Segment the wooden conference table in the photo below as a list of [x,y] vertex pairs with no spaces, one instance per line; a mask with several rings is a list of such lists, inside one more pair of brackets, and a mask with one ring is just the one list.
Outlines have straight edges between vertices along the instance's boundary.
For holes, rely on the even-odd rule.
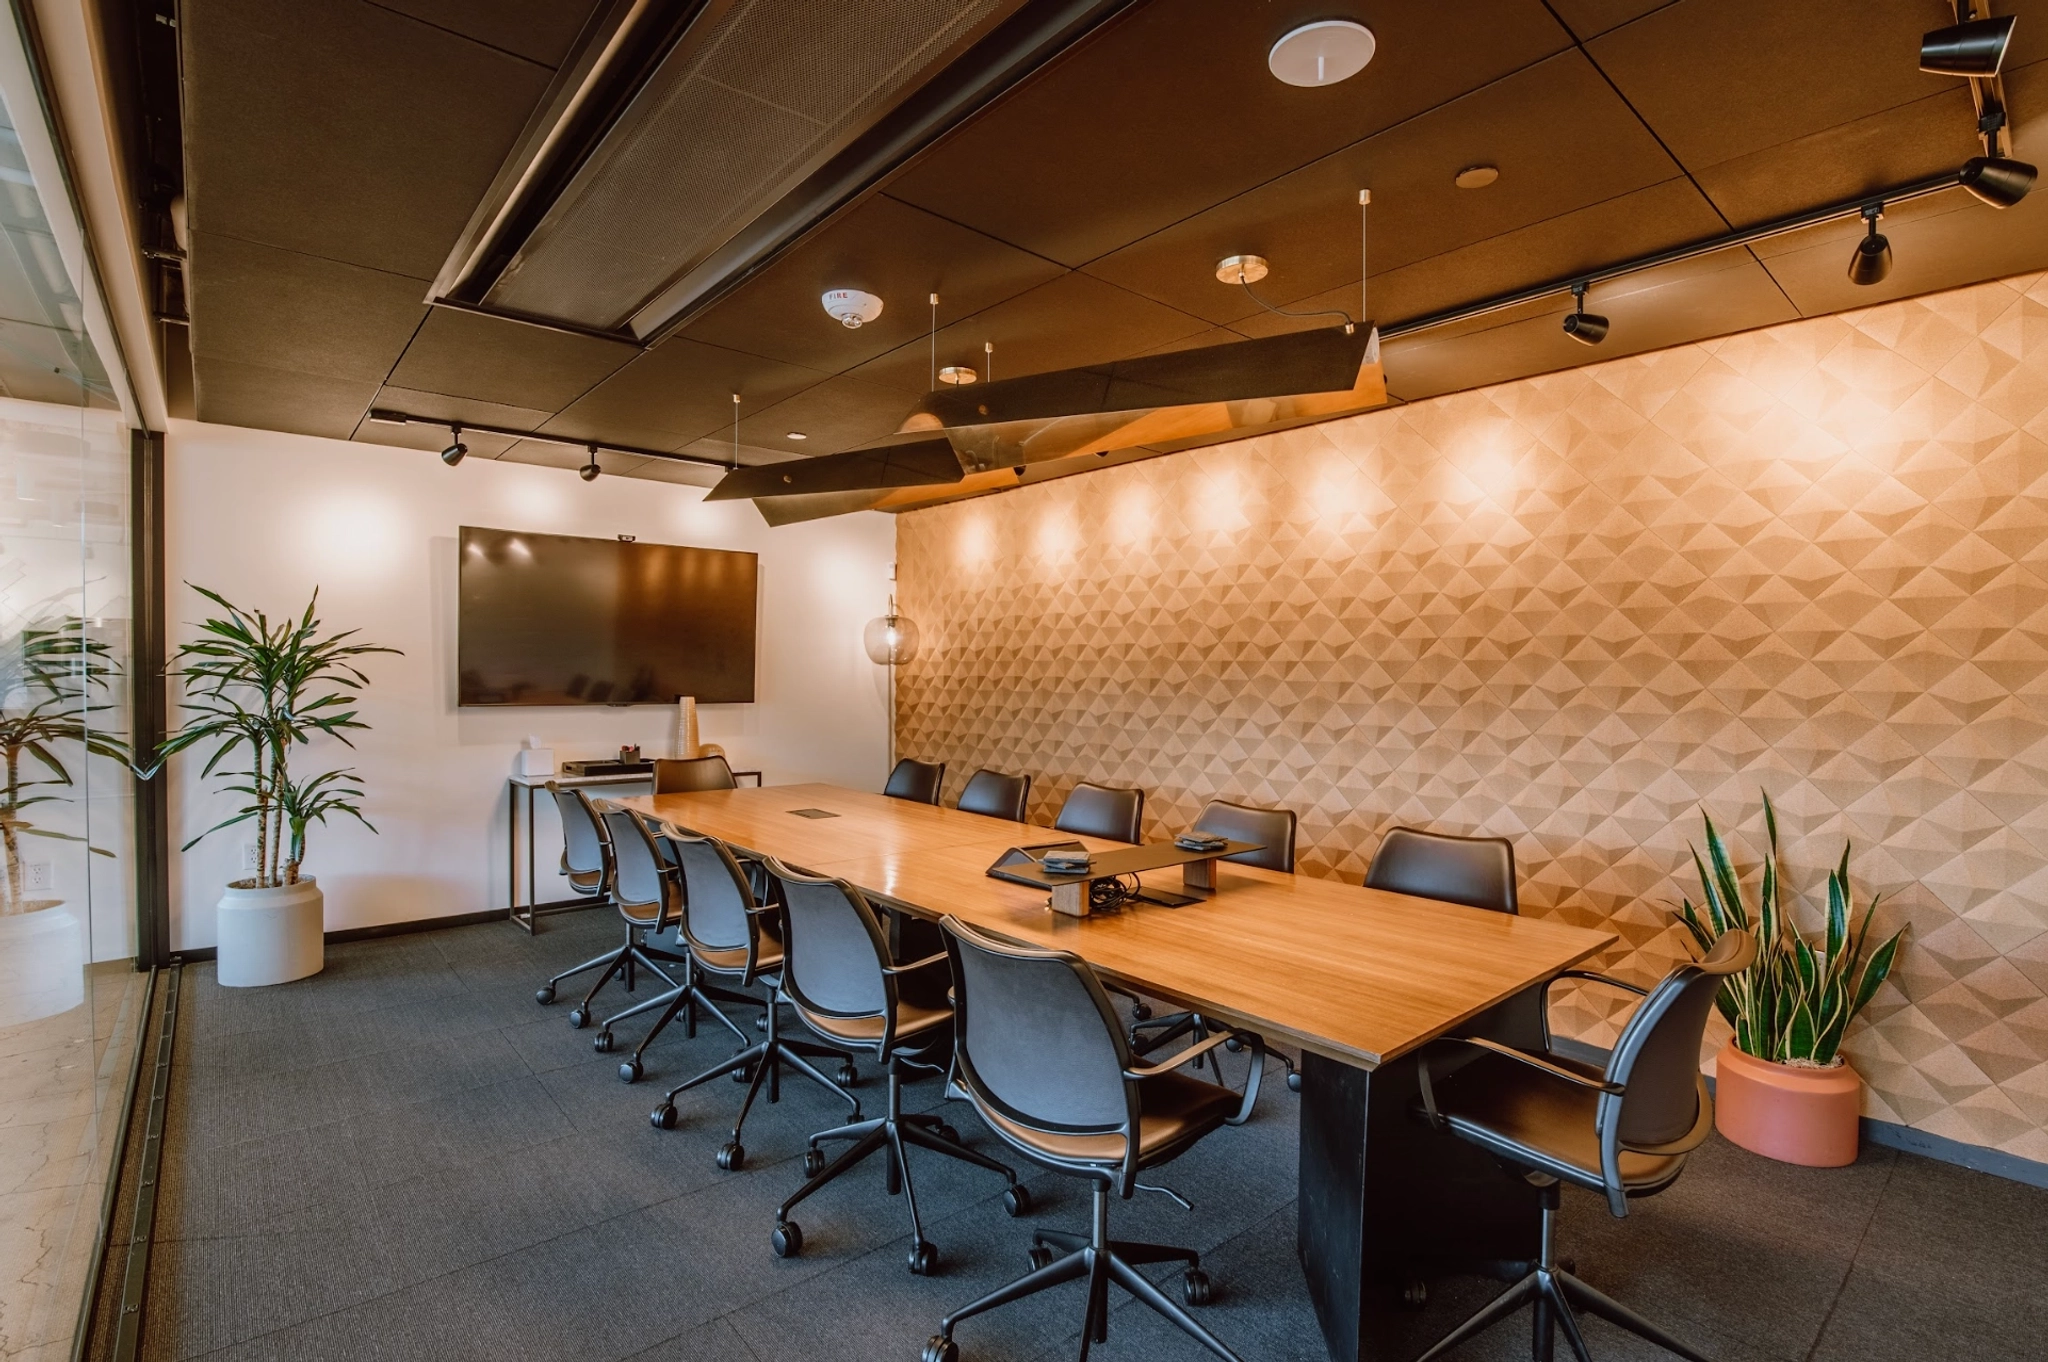
[[1414,1055],[1426,1042],[1449,1033],[1482,1034],[1524,1045],[1542,1043],[1529,994],[1614,941],[1613,935],[1542,919],[1487,912],[1315,878],[1222,864],[1215,894],[1179,910],[1142,904],[1107,915],[1073,918],[1049,911],[1044,892],[990,878],[986,867],[1010,847],[1068,839],[1104,850],[1121,844],[831,786],[817,784],[624,798],[619,805],[814,874],[844,878],[884,906],[924,919],[948,914],[1018,942],[1072,951],[1110,981],[1304,1051],[1300,1148],[1299,1249],[1331,1355],[1338,1361],[1412,1355],[1437,1331],[1393,1310],[1400,1284],[1441,1270],[1530,1260],[1536,1256],[1539,1218],[1534,1189],[1508,1177],[1478,1150],[1415,1122],[1408,1109],[1416,1090]]

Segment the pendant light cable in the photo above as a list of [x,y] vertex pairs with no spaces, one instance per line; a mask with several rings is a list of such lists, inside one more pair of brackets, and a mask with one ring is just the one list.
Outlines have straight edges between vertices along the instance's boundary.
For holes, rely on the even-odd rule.
[[739,443],[739,422],[741,397],[736,391],[732,396],[734,417],[733,422],[733,442],[732,469],[737,470],[740,466]]

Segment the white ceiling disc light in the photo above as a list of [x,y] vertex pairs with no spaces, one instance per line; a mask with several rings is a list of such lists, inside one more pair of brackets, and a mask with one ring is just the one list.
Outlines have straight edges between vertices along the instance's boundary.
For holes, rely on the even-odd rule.
[[1358,73],[1373,59],[1377,42],[1371,30],[1350,20],[1326,20],[1303,25],[1282,36],[1269,51],[1268,66],[1274,76],[1283,82],[1298,87],[1318,87],[1338,83]]
[[1499,178],[1499,170],[1491,165],[1474,165],[1461,170],[1455,177],[1454,182],[1459,189],[1477,189],[1489,186]]
[[883,300],[873,294],[853,289],[836,289],[825,292],[821,300],[824,310],[848,329],[855,329],[878,318],[883,312]]
[[937,375],[940,382],[951,385],[960,386],[975,383],[979,377],[976,370],[967,366],[949,365],[939,370]]

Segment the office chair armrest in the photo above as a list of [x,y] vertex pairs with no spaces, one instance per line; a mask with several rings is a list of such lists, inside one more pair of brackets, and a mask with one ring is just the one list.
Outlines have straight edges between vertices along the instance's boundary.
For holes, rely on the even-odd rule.
[[883,972],[889,975],[900,975],[912,973],[948,961],[947,952],[942,951],[913,962],[885,966]]
[[1596,972],[1579,970],[1565,970],[1546,982],[1546,993],[1548,983],[1553,983],[1558,979],[1576,979],[1605,984],[1634,994],[1640,997],[1646,997],[1648,993],[1646,989],[1611,976]]
[[[1625,1090],[1623,1085],[1589,1077],[1541,1058],[1499,1043],[1475,1037],[1444,1036],[1439,1041],[1461,1043],[1495,1053],[1573,1084],[1607,1094],[1622,1094]],[[1419,1093],[1429,1124],[1444,1130],[1449,1125],[1437,1107],[1427,1056],[1418,1055],[1418,1079]]]
[[1234,1036],[1242,1040],[1248,1039],[1248,1033],[1230,1032],[1217,1032],[1204,1040],[1155,1063],[1137,1065],[1122,1072],[1126,1079],[1140,1080],[1171,1071],[1224,1044]]
[[1263,1037],[1248,1031],[1231,1031],[1216,1034],[1155,1064],[1140,1065],[1124,1071],[1124,1078],[1138,1080],[1154,1077],[1180,1067],[1234,1039],[1247,1048],[1251,1055],[1251,1065],[1238,1112],[1224,1122],[1230,1125],[1241,1125],[1249,1118],[1255,1106],[1263,1074],[1265,1047]]

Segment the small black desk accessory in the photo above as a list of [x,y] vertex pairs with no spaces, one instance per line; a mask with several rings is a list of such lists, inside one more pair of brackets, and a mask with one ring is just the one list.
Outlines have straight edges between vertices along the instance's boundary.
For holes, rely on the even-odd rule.
[[[1052,843],[1012,848],[988,868],[987,874],[1006,881],[1048,890],[1053,910],[1073,916],[1086,916],[1091,911],[1092,885],[1101,881],[1177,865],[1182,867],[1184,886],[1190,890],[1207,892],[1215,889],[1214,862],[1221,857],[1259,849],[1259,844],[1224,840],[1215,846],[1197,850],[1170,844],[1122,847],[1092,853],[1086,870],[1063,874],[1045,863],[1048,851],[1086,851],[1079,842]],[[1190,897],[1163,895],[1152,900],[1174,908],[1196,900]],[[1139,898],[1155,891],[1141,891]]]
[[562,762],[561,769],[564,774],[571,777],[590,776],[610,776],[644,774],[651,777],[654,768],[652,761],[625,761],[614,759],[592,759]]

